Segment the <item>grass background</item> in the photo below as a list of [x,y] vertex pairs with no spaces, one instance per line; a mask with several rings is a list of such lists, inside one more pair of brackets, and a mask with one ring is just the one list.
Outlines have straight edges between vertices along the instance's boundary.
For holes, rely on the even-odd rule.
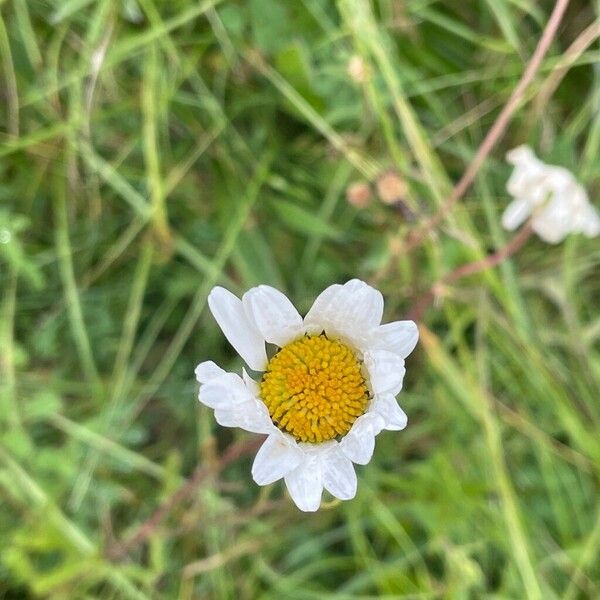
[[[198,464],[213,465],[229,442],[252,435],[219,428],[197,401],[193,367],[211,358],[228,369],[242,366],[207,312],[206,295],[217,282],[237,293],[263,282],[285,290],[302,312],[324,286],[356,276],[376,284],[386,296],[385,320],[401,319],[413,301],[453,267],[481,258],[507,241],[498,219],[507,202],[505,150],[529,142],[544,160],[571,168],[597,204],[600,187],[600,82],[597,1],[573,0],[542,68],[502,142],[490,156],[466,197],[423,246],[407,254],[401,250],[406,234],[441,205],[516,84],[548,18],[552,3],[524,0],[410,1],[152,0],[6,0],[0,3],[0,432],[0,598],[280,598],[291,599],[404,598],[600,598],[600,354],[600,249],[597,241],[575,236],[552,248],[534,238],[510,261],[447,287],[425,315],[400,400],[410,419],[406,431],[381,433],[371,465],[358,468],[359,491],[355,501],[327,504],[314,516],[298,512],[279,485],[259,489],[251,480],[249,455],[208,480],[124,560],[107,559],[107,548],[129,534],[181,485]],[[376,199],[360,210],[344,200],[348,185],[361,181],[371,185],[391,167],[403,176],[414,221]],[[362,58],[366,76],[357,82],[347,71],[352,56]],[[575,55],[566,51],[587,30],[589,44]]]

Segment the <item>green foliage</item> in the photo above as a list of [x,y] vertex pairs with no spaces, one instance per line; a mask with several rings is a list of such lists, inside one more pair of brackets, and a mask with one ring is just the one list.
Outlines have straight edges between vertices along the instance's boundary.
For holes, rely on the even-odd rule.
[[[566,50],[598,16],[598,4],[574,0],[523,106],[461,203],[422,247],[406,254],[400,245],[413,228],[436,210],[465,169],[523,71],[550,13],[545,3],[474,0],[464,3],[408,1],[154,0],[82,0],[35,2],[15,0],[0,6],[0,598],[271,598],[275,599],[424,598],[600,598],[600,402],[600,251],[597,241],[574,237],[552,248],[534,238],[510,261],[449,286],[423,318],[419,348],[410,358],[401,402],[410,418],[407,430],[380,434],[372,463],[358,469],[359,493],[353,502],[328,502],[314,516],[298,512],[278,484],[262,490],[250,480],[251,457],[243,457],[174,509],[124,561],[109,553],[178,488],[198,465],[211,466],[228,443],[251,434],[219,428],[198,401],[193,366],[210,358],[225,367],[241,367],[207,310],[207,294],[218,283],[237,293],[262,282],[280,287],[304,313],[322,287],[356,276],[375,283],[386,296],[386,320],[402,318],[414,300],[448,271],[507,243],[498,218],[507,202],[505,150],[529,142],[543,159],[572,168],[598,207],[600,172],[600,83],[597,40],[566,62]],[[375,198],[361,210],[344,200],[350,183],[366,181],[374,195],[376,177],[393,167],[407,183],[406,203],[415,214],[415,223]],[[537,94],[558,75],[556,91],[540,107]]]

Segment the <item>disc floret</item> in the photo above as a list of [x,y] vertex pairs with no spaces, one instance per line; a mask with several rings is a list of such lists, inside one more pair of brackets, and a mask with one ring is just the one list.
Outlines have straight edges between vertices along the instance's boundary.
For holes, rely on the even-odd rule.
[[339,341],[330,339],[323,335],[305,336],[283,347],[269,362],[260,385],[261,397],[268,409],[272,420],[278,428],[290,434],[298,441],[317,443],[327,441],[347,434],[356,419],[366,411],[369,398],[369,393],[361,369],[361,363],[351,348]]

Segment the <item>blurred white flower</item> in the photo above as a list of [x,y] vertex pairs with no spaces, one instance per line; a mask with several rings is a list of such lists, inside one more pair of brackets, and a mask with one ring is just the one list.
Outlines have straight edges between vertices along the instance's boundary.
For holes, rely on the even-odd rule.
[[507,152],[507,161],[515,166],[507,184],[507,190],[514,198],[505,211],[502,217],[502,226],[508,230],[514,230],[530,217],[532,228],[544,241],[551,243],[559,243],[570,233],[582,233],[588,237],[594,237],[600,234],[600,216],[590,203],[586,191],[576,180],[572,173],[565,168],[546,164],[538,159],[530,147],[524,145]]
[[[372,457],[376,435],[384,429],[401,430],[407,425],[407,417],[394,398],[401,390],[405,372],[404,359],[413,351],[418,339],[418,331],[414,321],[397,321],[380,326],[384,301],[380,292],[356,278],[343,285],[332,285],[320,293],[304,320],[286,296],[272,287],[261,285],[246,292],[241,300],[224,288],[214,287],[208,298],[209,306],[225,336],[251,369],[263,373],[258,383],[243,370],[242,376],[226,372],[211,361],[200,363],[195,372],[200,385],[199,400],[213,409],[218,424],[269,435],[254,459],[252,475],[257,484],[266,485],[283,478],[294,502],[302,511],[316,511],[320,505],[323,488],[339,499],[347,500],[356,496],[357,480],[353,464],[367,464]],[[265,342],[278,348],[271,359],[267,357]]]

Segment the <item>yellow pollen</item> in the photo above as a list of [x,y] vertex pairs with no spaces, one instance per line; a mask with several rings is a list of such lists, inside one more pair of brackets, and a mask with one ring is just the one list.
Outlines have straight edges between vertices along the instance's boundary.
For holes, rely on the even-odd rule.
[[303,442],[323,442],[346,434],[356,419],[366,411],[369,395],[361,370],[361,365],[355,354],[348,346],[321,335],[301,338],[285,346],[270,360],[260,385],[261,396],[268,409],[272,420],[277,427]]

